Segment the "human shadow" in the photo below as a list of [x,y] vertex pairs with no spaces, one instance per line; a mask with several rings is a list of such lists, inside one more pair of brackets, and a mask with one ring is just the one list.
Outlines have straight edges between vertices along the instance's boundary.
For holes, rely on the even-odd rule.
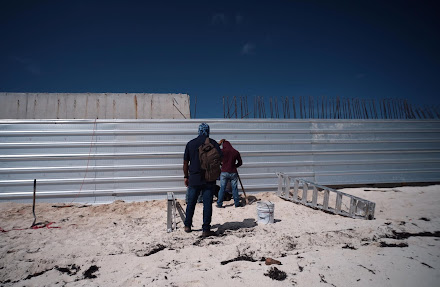
[[247,198],[247,203],[248,205],[254,203],[258,201],[259,201],[261,200],[256,197],[257,196],[252,195],[248,195]]
[[[252,195],[247,196],[246,199],[241,195],[240,196],[240,204],[242,207],[247,205],[251,205],[251,204],[259,201],[261,200]],[[225,200],[223,201],[224,207],[234,207],[234,200],[232,199],[228,199],[230,200]]]
[[218,234],[223,234],[225,231],[230,230],[238,230],[244,228],[251,228],[257,226],[257,224],[254,218],[249,218],[245,219],[241,222],[227,222],[223,224],[217,224],[211,227],[216,228],[218,228],[217,231]]

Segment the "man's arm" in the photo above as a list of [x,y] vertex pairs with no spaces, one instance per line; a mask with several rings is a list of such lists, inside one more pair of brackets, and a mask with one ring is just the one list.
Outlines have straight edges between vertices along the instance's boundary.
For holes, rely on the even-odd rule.
[[218,151],[220,155],[221,158],[223,158],[223,153],[220,147],[220,146],[215,140],[211,139],[211,141],[210,141]]
[[184,178],[184,182],[185,186],[188,186],[189,184],[189,168],[188,164],[190,160],[190,155],[188,145],[188,143],[185,148],[184,155],[183,168]]
[[236,166],[237,168],[241,166],[242,165],[242,161],[240,153],[238,152],[237,160],[238,162],[237,161]]
[[184,180],[185,186],[188,186],[189,182],[189,181],[188,177],[189,179],[188,169],[189,171],[188,165],[188,161],[184,160],[183,163]]

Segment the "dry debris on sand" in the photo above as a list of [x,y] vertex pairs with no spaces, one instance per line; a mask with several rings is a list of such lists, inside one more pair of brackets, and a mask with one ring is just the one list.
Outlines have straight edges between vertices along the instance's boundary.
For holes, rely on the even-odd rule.
[[[324,283],[336,286],[436,286],[440,280],[440,208],[440,186],[373,189],[357,188],[342,191],[376,202],[375,220],[362,220],[333,215],[280,199],[273,193],[262,193],[254,195],[257,199],[269,200],[275,204],[275,224],[265,225],[256,223],[256,203],[239,208],[226,204],[226,208],[213,210],[212,229],[218,235],[201,238],[202,204],[197,204],[192,233],[185,233],[179,217],[176,232],[166,233],[166,200],[128,203],[117,201],[111,204],[90,206],[78,205],[58,209],[52,204],[38,203],[36,207],[37,221],[51,223],[36,229],[28,228],[33,221],[32,204],[0,203],[0,286],[229,286],[272,286],[276,282],[276,286],[316,286]],[[276,265],[266,265],[266,258],[273,259]],[[185,202],[179,202],[185,208]]]

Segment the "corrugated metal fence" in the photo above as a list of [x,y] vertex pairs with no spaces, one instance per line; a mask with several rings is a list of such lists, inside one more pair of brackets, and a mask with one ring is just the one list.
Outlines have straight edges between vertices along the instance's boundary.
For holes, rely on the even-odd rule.
[[435,120],[245,120],[212,119],[202,120],[0,120],[0,201],[15,201],[30,202],[33,192],[33,180],[37,178],[37,197],[39,201],[54,202],[80,202],[99,203],[112,201],[116,199],[139,200],[166,198],[166,192],[172,191],[181,196],[185,193],[182,168],[183,154],[186,143],[197,135],[197,129],[200,122],[205,121],[211,126],[211,137],[218,140],[226,137],[241,154],[244,162],[239,172],[247,192],[277,191],[277,171],[324,185],[388,183],[440,182],[440,121]]

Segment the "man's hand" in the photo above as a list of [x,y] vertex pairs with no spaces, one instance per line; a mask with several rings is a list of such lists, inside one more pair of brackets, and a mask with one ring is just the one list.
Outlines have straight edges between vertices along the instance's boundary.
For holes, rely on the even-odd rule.
[[189,168],[188,161],[184,160],[183,162],[183,166],[184,182],[185,186],[189,187],[188,186],[189,182],[188,178],[188,174]]
[[221,139],[218,144],[221,145],[222,145],[222,144],[225,140],[226,139]]

